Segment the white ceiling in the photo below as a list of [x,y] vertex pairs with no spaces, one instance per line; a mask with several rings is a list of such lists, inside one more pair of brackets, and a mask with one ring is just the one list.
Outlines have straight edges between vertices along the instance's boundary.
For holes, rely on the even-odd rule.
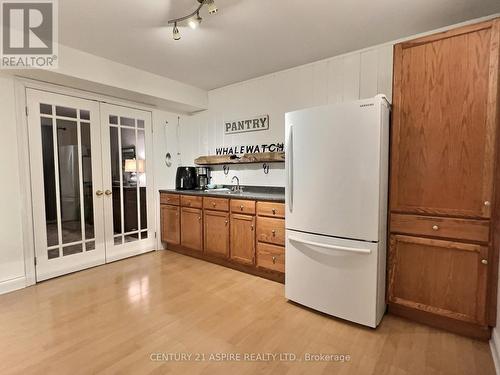
[[500,12],[500,0],[215,0],[220,10],[216,15],[208,15],[206,9],[202,13],[203,21],[199,30],[192,30],[185,26],[180,28],[182,36],[180,41],[173,41],[171,27],[167,26],[167,19],[185,14],[196,8],[197,0],[59,0],[59,13],[60,43],[100,56],[205,89],[212,89],[295,66],[423,32],[478,17]]

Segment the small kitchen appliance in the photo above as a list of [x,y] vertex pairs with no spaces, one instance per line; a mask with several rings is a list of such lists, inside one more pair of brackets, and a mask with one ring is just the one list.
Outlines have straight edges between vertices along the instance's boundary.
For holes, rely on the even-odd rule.
[[202,190],[206,189],[210,181],[210,168],[204,167],[196,167],[196,189],[198,190]]
[[195,189],[197,185],[196,182],[197,178],[196,177],[196,167],[189,167],[183,166],[177,168],[176,177],[176,189],[181,190],[190,190]]

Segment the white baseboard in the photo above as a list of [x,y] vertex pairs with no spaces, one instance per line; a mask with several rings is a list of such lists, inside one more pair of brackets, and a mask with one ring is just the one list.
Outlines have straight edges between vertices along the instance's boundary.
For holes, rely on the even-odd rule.
[[494,363],[496,372],[497,375],[500,375],[500,331],[499,333],[500,328],[494,328],[492,331],[492,336],[490,342],[490,348],[491,350]]
[[2,294],[6,293],[26,287],[26,280],[25,276],[21,277],[4,281],[0,282],[0,294]]

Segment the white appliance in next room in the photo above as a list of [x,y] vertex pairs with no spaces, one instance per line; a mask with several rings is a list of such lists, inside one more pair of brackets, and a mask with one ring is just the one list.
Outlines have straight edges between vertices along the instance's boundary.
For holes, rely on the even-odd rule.
[[319,311],[344,319],[372,327],[378,325],[385,311],[386,235],[389,124],[390,106],[385,97],[380,95],[375,98],[340,104],[323,106],[286,113],[286,269],[285,294],[288,299]]

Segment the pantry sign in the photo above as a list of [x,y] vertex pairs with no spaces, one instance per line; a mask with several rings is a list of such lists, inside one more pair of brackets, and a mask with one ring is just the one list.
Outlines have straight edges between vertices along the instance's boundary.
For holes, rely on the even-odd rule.
[[228,121],[224,123],[224,129],[226,135],[231,134],[247,132],[251,132],[265,130],[269,130],[269,115],[260,115],[262,116],[257,116],[240,120]]

